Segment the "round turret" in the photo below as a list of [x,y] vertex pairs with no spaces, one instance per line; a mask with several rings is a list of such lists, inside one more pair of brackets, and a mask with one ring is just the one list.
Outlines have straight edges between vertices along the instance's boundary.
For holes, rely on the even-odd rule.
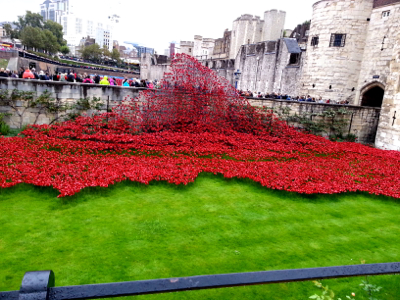
[[368,21],[372,11],[374,0],[356,0],[352,1],[340,0],[324,0],[315,3],[313,6],[313,13],[310,30],[308,38],[307,50],[305,54],[307,58],[303,67],[302,86],[302,94],[309,95],[339,101],[347,100],[351,103],[353,103],[363,56],[368,27]]

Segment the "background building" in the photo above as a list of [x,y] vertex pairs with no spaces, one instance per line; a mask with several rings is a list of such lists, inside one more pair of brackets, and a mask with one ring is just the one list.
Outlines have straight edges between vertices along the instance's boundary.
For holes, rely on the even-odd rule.
[[180,44],[174,41],[170,43],[169,51],[169,55],[167,56],[172,57],[177,54],[181,53],[181,51]]
[[4,28],[2,23],[0,23],[0,38],[6,37],[6,30]]
[[195,35],[194,37],[194,41],[193,56],[200,60],[203,59],[207,59],[207,58],[212,56],[214,47],[215,45],[215,40],[211,38],[203,38],[203,37],[199,35]]
[[259,16],[254,16],[247,14],[245,14],[233,21],[229,57],[234,60],[239,50],[242,45],[259,43],[263,41],[276,40],[283,37],[284,25],[285,24],[286,12],[273,9],[265,12],[264,15],[264,20],[261,20]]
[[[233,21],[232,30],[226,29],[223,34],[223,37],[218,39],[204,38],[199,35],[194,35],[193,50],[193,54],[190,54],[189,49],[191,49],[191,41],[183,41],[184,45],[183,53],[191,55],[201,60],[206,60],[211,58],[220,59],[235,59],[242,45],[255,44],[263,41],[276,40],[283,37],[286,12],[273,9],[265,12],[263,21],[259,16],[256,16],[245,14]],[[292,34],[290,30],[288,34]]]
[[142,46],[137,43],[133,42],[123,42],[126,44],[132,46],[135,50],[136,57],[140,57],[139,58],[145,53],[152,54],[152,55],[156,53],[155,52],[154,48],[150,48],[145,46]]
[[70,10],[69,0],[46,0],[45,2],[40,5],[40,13],[44,20],[45,21],[50,20],[58,23],[61,24],[61,19],[64,14],[68,14]]
[[71,50],[71,55],[77,55],[76,47],[80,46],[80,41],[86,37],[93,39],[101,48],[105,47],[112,52],[113,46],[113,33],[114,23],[118,23],[119,16],[114,15],[106,19],[98,20],[86,13],[73,8],[73,2],[78,0],[45,0],[40,6],[40,12],[45,21],[47,20],[51,20],[60,24],[63,26],[63,30],[64,38]]
[[180,53],[182,53],[186,54],[190,56],[193,56],[194,54],[194,42],[192,41],[180,41]]
[[223,37],[215,40],[215,46],[213,52],[213,57],[216,58],[228,58],[228,57],[230,53],[231,40],[232,32],[231,30],[226,29],[223,35]]

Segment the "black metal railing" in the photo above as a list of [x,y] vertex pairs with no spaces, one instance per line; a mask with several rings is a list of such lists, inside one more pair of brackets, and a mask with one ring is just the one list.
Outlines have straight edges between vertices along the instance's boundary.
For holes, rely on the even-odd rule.
[[305,269],[282,270],[274,271],[198,276],[189,277],[151,280],[89,285],[58,287],[54,287],[55,281],[54,273],[51,271],[27,272],[24,277],[19,291],[5,292],[0,292],[0,300],[70,300],[106,298],[142,295],[208,289],[212,289],[230,287],[304,281],[308,281],[318,279],[328,279],[372,275],[379,275],[400,274],[400,263],[393,263],[371,264]]

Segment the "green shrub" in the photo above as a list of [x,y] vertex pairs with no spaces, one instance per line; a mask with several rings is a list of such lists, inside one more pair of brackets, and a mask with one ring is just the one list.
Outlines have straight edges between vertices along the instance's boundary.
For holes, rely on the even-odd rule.
[[0,113],[0,135],[6,135],[10,132],[10,128],[8,124],[5,123],[4,118],[5,117],[11,115],[8,113]]
[[10,129],[9,125],[3,122],[1,123],[0,124],[0,133],[1,135],[5,135],[9,134],[10,130]]

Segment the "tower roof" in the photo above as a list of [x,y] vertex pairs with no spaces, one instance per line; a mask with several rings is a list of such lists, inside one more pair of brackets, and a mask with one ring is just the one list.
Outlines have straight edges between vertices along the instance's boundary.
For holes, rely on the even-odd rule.
[[374,0],[374,6],[373,6],[374,8],[383,6],[392,4],[397,3],[399,3],[400,1],[400,0]]

